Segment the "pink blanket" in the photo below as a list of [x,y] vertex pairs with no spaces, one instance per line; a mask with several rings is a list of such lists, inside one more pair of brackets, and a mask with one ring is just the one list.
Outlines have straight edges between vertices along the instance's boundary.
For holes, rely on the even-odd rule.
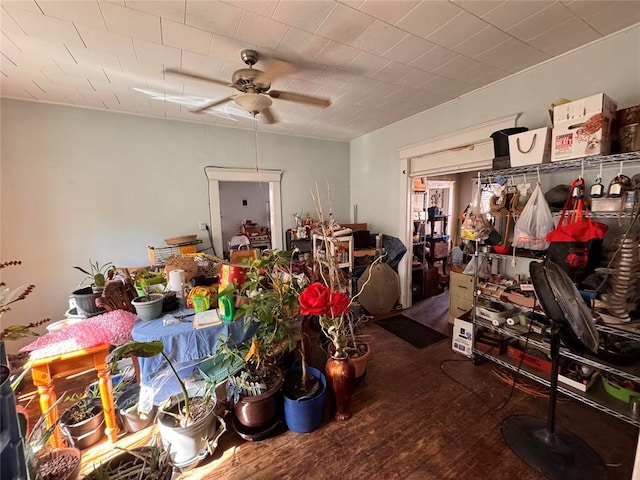
[[113,345],[119,345],[131,339],[131,331],[136,318],[135,314],[122,310],[117,310],[105,313],[45,334],[20,350],[29,351],[32,359],[38,359],[70,352],[106,343]]

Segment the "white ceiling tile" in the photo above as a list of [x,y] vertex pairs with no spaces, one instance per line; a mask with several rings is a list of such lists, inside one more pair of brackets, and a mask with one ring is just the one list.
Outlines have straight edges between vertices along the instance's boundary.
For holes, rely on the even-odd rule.
[[343,86],[344,90],[360,92],[367,93],[373,90],[379,86],[381,82],[371,79],[367,77],[357,76],[353,76],[348,83]]
[[275,10],[278,5],[278,0],[236,0],[226,2],[236,6],[242,7],[243,9],[268,18],[272,17]]
[[354,71],[361,75],[368,76],[369,77],[386,66],[391,63],[390,61],[363,51],[359,56],[354,59],[346,68],[350,71]]
[[462,12],[426,38],[427,40],[444,47],[450,48],[462,42],[478,33],[489,25],[476,16],[464,11]]
[[577,0],[575,1],[565,3],[566,6],[577,15],[584,18],[589,16],[611,8],[615,8],[619,6],[619,4],[624,2],[609,0]]
[[60,1],[50,1],[39,1],[39,6],[45,15],[74,22],[83,25],[99,29],[107,29],[101,12],[96,1],[84,1],[80,2]]
[[133,40],[136,57],[140,60],[144,62],[154,63],[165,66],[176,67],[180,65],[181,57],[181,50],[177,48],[137,39],[134,38]]
[[330,41],[313,60],[318,63],[335,67],[344,67],[353,61],[361,52],[361,51],[350,46],[331,41]]
[[11,16],[9,12],[2,6],[0,10],[0,30],[4,33],[10,38],[17,36],[25,36],[26,32],[21,28]]
[[81,40],[72,22],[66,20],[62,20],[40,14],[36,14],[26,10],[14,9],[11,14],[12,19],[16,22],[25,33],[30,36],[56,43],[77,46],[82,44]]
[[476,89],[476,87],[467,83],[442,77],[437,77],[429,82],[426,87],[430,91],[432,91],[438,94],[453,98]]
[[7,11],[12,12],[16,9],[26,11],[37,14],[42,14],[41,10],[38,6],[35,1],[31,0],[14,0],[16,1],[8,0],[3,0],[2,3],[3,7],[7,9]]
[[350,44],[358,37],[374,22],[375,19],[363,13],[338,3],[325,19],[321,25],[315,31],[316,34],[335,41],[343,43]]
[[186,4],[185,0],[126,0],[126,6],[132,9],[151,14],[180,23],[185,23],[185,14]]
[[367,13],[388,23],[393,25],[415,8],[420,2],[419,0],[366,0],[358,9],[361,11]]
[[256,44],[258,48],[266,48],[275,50],[284,37],[289,27],[284,24],[258,15],[251,12],[244,12],[236,35],[237,39],[243,41]]
[[475,57],[479,61],[513,73],[521,70],[541,62],[549,58],[549,55],[543,53],[518,40],[510,38],[506,41],[487,51]]
[[395,27],[389,25],[376,19],[352,44],[354,47],[376,55],[380,55],[391,49],[409,34]]
[[109,31],[121,35],[128,35],[132,37],[154,42],[161,44],[161,37],[160,18],[157,16],[137,11],[110,3],[102,2],[100,6]]
[[434,32],[444,24],[452,19],[463,10],[456,5],[445,1],[431,1],[427,0],[420,3],[416,8],[411,11],[411,15],[406,16],[397,22],[396,26],[424,38]]
[[434,70],[433,73],[442,76],[466,82],[468,70],[477,66],[480,62],[464,56],[458,56],[458,57],[444,65]]
[[235,63],[239,66],[242,66],[243,64],[240,58],[240,52],[244,49],[250,48],[251,49],[256,48],[256,46],[252,44],[232,39],[219,35],[214,35],[211,45],[209,55],[216,58],[231,61]]
[[242,15],[242,9],[222,2],[205,2],[204,1],[188,1],[186,7],[186,24],[194,26],[229,38],[234,38]]
[[549,5],[549,0],[518,0],[516,1],[506,1],[482,16],[484,20],[501,29],[504,30],[536,13]]
[[329,44],[328,40],[311,34],[299,29],[291,27],[276,50],[279,55],[289,58],[299,58],[308,62],[315,57]]
[[427,71],[431,71],[447,63],[457,57],[459,57],[457,53],[453,51],[436,45],[430,50],[410,63],[411,66]]
[[640,2],[637,0],[631,0],[629,1],[611,2],[609,8],[589,15],[585,17],[585,21],[596,30],[603,35],[607,35],[626,27],[630,26],[636,23],[640,22]]
[[[201,55],[190,52],[183,52],[181,68],[191,71],[199,73],[226,81],[231,82],[231,78],[222,77],[222,70],[225,64],[225,61],[214,57]],[[238,64],[241,64],[241,62],[238,54]]]
[[434,48],[434,45],[421,38],[411,34],[409,34],[394,47],[383,54],[384,57],[399,63],[405,64],[409,64],[414,60]]
[[133,48],[133,39],[128,36],[119,35],[111,32],[82,26],[77,26],[78,32],[87,48],[91,50],[106,51],[124,58],[135,58],[135,52]]
[[418,89],[424,86],[427,82],[435,77],[433,74],[418,69],[414,69],[406,75],[393,82],[398,85],[404,86],[415,89]]
[[475,66],[470,68],[466,73],[465,77],[460,79],[464,82],[478,86],[484,86],[488,84],[510,75],[510,73],[504,71],[486,64],[478,62]]
[[573,17],[572,12],[559,2],[555,2],[542,9],[536,13],[520,22],[507,29],[508,33],[525,42],[537,36],[547,30],[550,30],[564,23]]
[[392,62],[385,67],[373,74],[371,78],[385,82],[394,83],[401,78],[409,74],[414,68]]
[[478,16],[482,16],[495,8],[501,4],[505,0],[454,0],[452,1],[462,8],[471,13]]
[[163,44],[169,46],[190,51],[196,53],[207,55],[211,46],[213,35],[209,32],[193,27],[181,23],[177,23],[170,20],[162,19],[161,23],[162,29],[162,36]]
[[533,38],[528,41],[530,45],[550,55],[558,55],[600,38],[599,34],[580,19],[572,18],[566,22]]
[[281,0],[278,4],[272,17],[273,19],[296,27],[307,32],[313,32],[317,29],[334,7],[334,3],[324,0],[307,0],[303,1],[297,0]]
[[451,48],[455,51],[470,57],[474,57],[487,50],[507,40],[510,37],[505,33],[492,26],[488,26],[473,36]]
[[107,49],[89,48],[79,47],[81,48],[69,48],[70,58],[57,62],[66,73],[69,66],[82,67],[89,65],[94,66],[100,66],[104,68],[119,69],[120,67],[121,59],[134,60],[135,56],[132,45],[127,53],[128,54],[119,56],[115,53]]

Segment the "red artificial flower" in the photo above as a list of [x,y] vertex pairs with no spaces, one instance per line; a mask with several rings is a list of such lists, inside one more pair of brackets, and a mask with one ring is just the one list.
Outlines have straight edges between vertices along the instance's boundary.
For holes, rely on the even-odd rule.
[[301,314],[306,315],[321,315],[326,314],[328,310],[331,293],[329,289],[319,282],[314,282],[307,287],[299,296],[298,301],[301,307]]
[[344,313],[346,313],[349,309],[350,298],[346,294],[339,292],[330,292],[329,308],[328,312],[331,317],[335,317],[339,316]]

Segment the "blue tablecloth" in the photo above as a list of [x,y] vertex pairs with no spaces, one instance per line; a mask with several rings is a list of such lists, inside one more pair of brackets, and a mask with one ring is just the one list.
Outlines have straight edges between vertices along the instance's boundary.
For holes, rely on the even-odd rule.
[[[200,329],[193,329],[192,316],[172,325],[165,325],[162,317],[148,321],[136,320],[132,330],[132,336],[135,341],[149,341],[160,340],[164,345],[164,351],[171,360],[181,377],[188,376],[199,362],[215,353],[218,345],[219,337],[225,339],[229,337],[233,343],[239,344],[250,338],[255,328],[245,331],[244,321],[239,319],[231,323],[224,322],[218,325]],[[167,363],[161,354],[150,358],[139,358],[141,382],[147,385],[151,385],[156,389],[160,389],[173,375]],[[192,314],[194,309],[186,309],[170,314],[176,316]]]

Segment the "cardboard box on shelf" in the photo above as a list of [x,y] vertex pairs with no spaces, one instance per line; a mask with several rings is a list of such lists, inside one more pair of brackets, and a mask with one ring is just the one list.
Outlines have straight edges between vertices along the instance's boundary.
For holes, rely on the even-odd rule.
[[552,161],[559,161],[587,156],[610,153],[613,123],[617,112],[617,106],[615,102],[604,94],[600,93],[554,107],[553,122],[553,131],[551,149]]
[[539,350],[529,347],[525,353],[515,344],[507,344],[507,356],[519,362],[522,358],[522,363],[542,372],[549,374],[551,373],[551,361],[545,353]]
[[568,371],[566,367],[559,370],[558,381],[580,391],[585,392],[591,388],[596,383],[600,376],[598,371],[592,368],[589,375],[576,374],[572,371]]

